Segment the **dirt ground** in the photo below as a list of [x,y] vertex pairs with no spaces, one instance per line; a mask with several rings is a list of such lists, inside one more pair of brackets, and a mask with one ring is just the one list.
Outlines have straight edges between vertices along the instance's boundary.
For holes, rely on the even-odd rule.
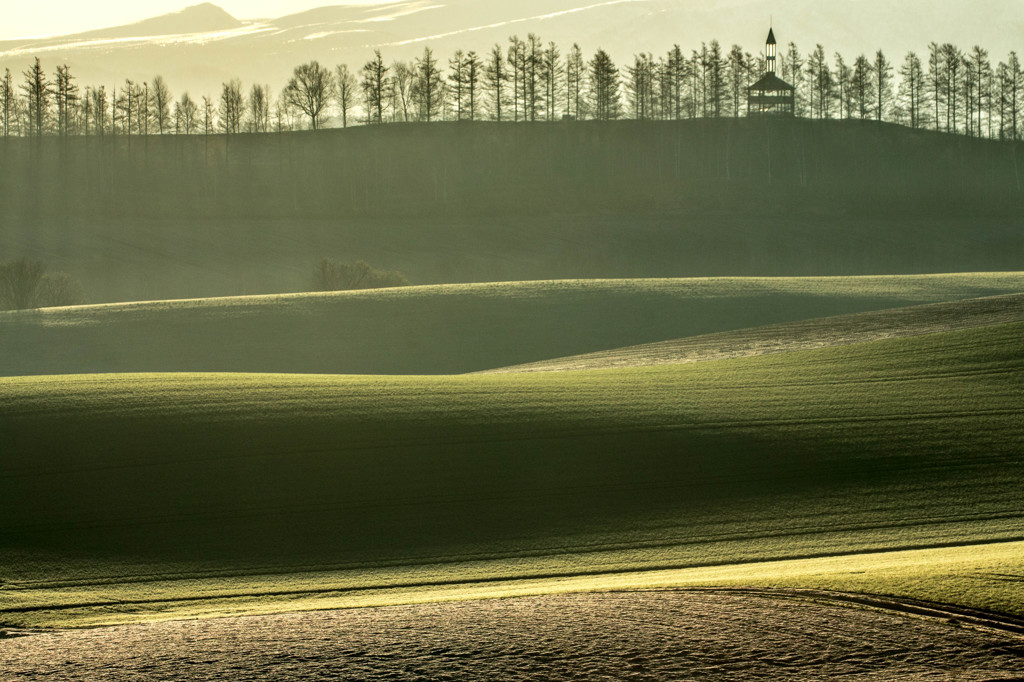
[[910,614],[895,609],[854,604],[823,595],[730,591],[658,591],[565,595],[271,615],[10,636],[0,640],[0,677],[6,680],[261,680],[265,679],[510,680],[818,679],[852,676],[905,680],[922,679],[991,680],[1024,676],[1024,629],[968,620]]
[[931,615],[911,614],[899,604],[855,604],[837,595],[756,591],[654,591],[564,595],[176,622],[11,636],[0,640],[0,678],[24,680],[251,680],[274,679],[502,680],[821,679],[855,675],[880,679],[1023,679],[1024,673],[1024,627],[937,611]]

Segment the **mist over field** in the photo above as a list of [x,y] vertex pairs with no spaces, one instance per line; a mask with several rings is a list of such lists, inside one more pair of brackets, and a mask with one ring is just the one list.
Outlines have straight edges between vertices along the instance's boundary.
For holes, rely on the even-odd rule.
[[829,679],[834,677],[1016,679],[1024,663],[1024,69],[1015,50],[1024,30],[1024,4],[1002,0],[941,4],[630,0],[402,1],[316,8],[260,18],[206,4],[132,23],[56,37],[0,41],[0,679],[236,679]]

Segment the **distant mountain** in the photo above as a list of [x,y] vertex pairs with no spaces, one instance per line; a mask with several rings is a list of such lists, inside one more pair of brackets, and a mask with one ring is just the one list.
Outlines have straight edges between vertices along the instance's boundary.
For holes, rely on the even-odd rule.
[[223,9],[211,3],[201,3],[179,11],[162,15],[130,24],[66,36],[63,40],[104,39],[114,39],[136,37],[154,37],[185,34],[194,34],[240,28],[244,24],[233,17]]
[[69,64],[82,83],[120,83],[124,78],[147,79],[161,73],[175,90],[215,94],[224,80],[234,77],[281,87],[295,65],[314,58],[332,66],[344,62],[357,69],[379,48],[387,60],[412,58],[429,45],[443,62],[456,49],[487,51],[496,43],[506,47],[509,35],[535,33],[545,41],[555,41],[564,51],[576,41],[588,54],[603,46],[621,66],[639,52],[661,54],[678,43],[686,53],[715,38],[727,48],[736,43],[754,55],[761,51],[772,12],[777,37],[784,46],[793,40],[805,55],[821,42],[829,55],[841,51],[848,59],[882,49],[898,64],[907,50],[925,51],[929,42],[954,42],[966,50],[977,43],[990,50],[993,60],[1002,60],[1012,48],[1024,53],[1024,4],[1018,0],[951,0],[937,5],[933,0],[852,0],[843,4],[811,0],[775,0],[769,9],[761,0],[470,0],[398,0],[389,4],[327,6],[274,19],[240,21],[215,5],[204,4],[126,26],[55,38],[0,42],[0,66],[20,73],[33,56],[39,56],[51,72],[57,62]]

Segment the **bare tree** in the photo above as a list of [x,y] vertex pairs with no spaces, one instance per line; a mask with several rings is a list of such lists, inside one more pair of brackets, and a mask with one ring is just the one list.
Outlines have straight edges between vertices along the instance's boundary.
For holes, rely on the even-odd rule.
[[550,42],[541,55],[540,76],[543,87],[543,101],[545,109],[545,119],[550,120],[556,119],[562,84],[565,79],[565,72],[562,65],[560,52],[555,42]]
[[236,134],[240,132],[243,113],[245,105],[241,82],[238,78],[222,84],[222,90],[220,100],[219,112],[220,126],[222,131],[227,134]]
[[962,70],[963,58],[961,51],[954,45],[947,43],[940,47],[942,59],[942,69],[943,77],[942,92],[945,103],[945,127],[947,132],[957,132],[958,128],[957,121],[960,100],[959,95],[960,74]]
[[489,54],[484,70],[484,75],[489,99],[491,115],[498,122],[502,121],[503,104],[507,101],[505,91],[508,78],[508,73],[505,67],[505,59],[501,45],[495,44]]
[[187,92],[182,94],[181,98],[175,103],[175,111],[176,131],[188,135],[195,134],[199,129],[199,108]]
[[[986,110],[986,104],[990,102],[991,96],[991,88],[992,70],[988,51],[975,44],[967,61],[967,66],[970,72],[970,88],[967,96],[971,103],[971,123],[969,128],[979,136],[984,133],[983,120]],[[992,117],[988,116],[989,123]]]
[[21,88],[26,100],[27,105],[26,109],[29,135],[42,136],[49,121],[49,110],[52,87],[45,74],[37,57],[31,67],[23,73],[24,79]]
[[135,83],[126,78],[125,84],[120,95],[114,98],[115,120],[120,119],[120,129],[123,134],[130,136],[133,131],[133,125],[135,110],[135,102],[134,98],[135,88]]
[[269,84],[262,86],[254,84],[250,91],[248,113],[248,124],[250,132],[268,132],[270,127],[270,119],[271,97]]
[[851,77],[850,87],[851,105],[852,110],[856,112],[858,118],[863,119],[869,118],[872,112],[872,105],[874,97],[873,78],[873,67],[864,55],[859,55],[855,61]]
[[643,120],[651,117],[651,101],[653,97],[653,83],[654,77],[653,60],[650,54],[642,53],[634,56],[634,64],[627,68],[626,89],[627,97],[633,118],[637,120]]
[[920,58],[913,52],[908,52],[899,73],[901,78],[898,94],[898,98],[906,116],[906,121],[913,129],[923,126],[923,97],[925,85],[925,76]]
[[798,116],[803,115],[806,97],[804,83],[804,65],[803,58],[795,42],[790,42],[782,62],[783,76],[795,89],[795,112]]
[[817,44],[815,49],[808,57],[806,64],[806,71],[809,81],[808,96],[809,112],[811,116],[821,119],[830,117],[831,103],[833,99],[833,87],[832,74],[823,45]]
[[149,83],[147,82],[142,85],[136,94],[139,110],[140,129],[139,132],[143,135],[149,135],[149,126],[153,116],[149,91]]
[[15,310],[26,309],[34,307],[36,293],[45,273],[46,267],[41,261],[22,259],[0,264],[0,309],[9,310]]
[[523,71],[524,99],[524,113],[526,120],[535,121],[543,98],[543,91],[540,85],[540,74],[542,67],[543,46],[540,37],[535,34],[529,33],[525,45]]
[[106,91],[104,85],[92,90],[91,95],[93,103],[93,109],[94,125],[96,133],[100,136],[104,135],[107,128],[107,108],[108,104]]
[[64,273],[47,274],[45,265],[42,261],[22,259],[0,264],[0,310],[15,310],[54,306],[73,305],[84,302],[84,298],[77,283]]
[[291,105],[308,117],[311,129],[316,130],[321,127],[321,120],[323,112],[335,95],[335,83],[328,69],[324,67],[315,60],[296,67],[292,76],[284,90],[283,97]]
[[8,137],[11,133],[13,128],[13,124],[16,119],[16,93],[14,92],[13,79],[10,69],[6,69],[3,77],[0,81],[0,125],[2,125],[2,133],[4,137]]
[[429,48],[425,48],[422,57],[416,59],[415,63],[416,75],[412,90],[412,94],[417,110],[417,116],[419,120],[429,122],[437,117],[441,111],[443,103],[442,88],[442,76],[432,52]]
[[892,105],[893,94],[892,89],[892,78],[893,68],[882,51],[878,49],[873,66],[873,74],[876,93],[875,111],[876,121],[884,121]]
[[520,91],[524,86],[524,78],[521,73],[525,64],[525,44],[516,35],[509,38],[510,44],[507,55],[507,60],[512,72],[512,87],[513,121],[518,123],[520,108]]
[[1002,72],[1001,84],[1002,92],[1001,100],[1004,113],[1001,135],[1012,140],[1017,140],[1021,138],[1020,116],[1022,100],[1024,93],[1024,73],[1016,52],[1011,51]]
[[356,89],[356,83],[355,78],[346,64],[341,64],[336,67],[335,74],[335,93],[342,118],[342,123],[343,127],[347,127],[348,114],[355,107]]
[[463,116],[463,90],[465,83],[464,71],[465,61],[465,56],[462,50],[457,50],[451,59],[449,59],[449,74],[448,78],[449,86],[449,90],[452,97],[452,104],[454,108],[456,120],[462,120]]
[[162,76],[157,75],[153,80],[149,90],[149,101],[158,132],[162,135],[170,126],[171,96],[167,85]]
[[70,134],[79,97],[79,89],[69,68],[66,64],[57,67],[55,78],[54,88],[57,110],[57,125],[58,135],[65,137]]
[[392,76],[390,81],[391,85],[393,119],[405,122],[412,120],[412,89],[415,78],[415,66],[411,63],[403,61],[396,61],[391,65]]
[[834,55],[835,65],[835,70],[834,75],[836,86],[835,93],[839,106],[839,119],[849,119],[852,115],[852,108],[850,104],[850,85],[852,78],[852,71],[845,61],[841,54],[837,53]]
[[368,123],[380,124],[384,122],[384,115],[387,105],[387,94],[389,87],[389,67],[385,65],[379,50],[375,50],[374,59],[368,62],[363,66],[361,84],[365,109]]
[[203,104],[202,108],[203,124],[203,133],[208,136],[214,130],[214,120],[213,103],[209,96],[203,96],[202,100]]
[[566,115],[576,119],[583,119],[583,85],[586,74],[586,67],[582,51],[579,45],[574,43],[566,56],[565,72],[566,76]]
[[610,56],[603,50],[599,49],[589,63],[589,95],[594,118],[598,120],[608,120],[617,119],[621,113],[621,103],[619,97],[619,73]]

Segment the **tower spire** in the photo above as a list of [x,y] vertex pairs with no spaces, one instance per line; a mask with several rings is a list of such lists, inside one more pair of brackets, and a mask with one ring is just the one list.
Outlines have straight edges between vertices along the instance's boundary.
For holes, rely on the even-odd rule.
[[776,63],[777,45],[772,26],[770,28],[766,44],[766,52],[765,50],[767,72],[771,74],[776,74]]

